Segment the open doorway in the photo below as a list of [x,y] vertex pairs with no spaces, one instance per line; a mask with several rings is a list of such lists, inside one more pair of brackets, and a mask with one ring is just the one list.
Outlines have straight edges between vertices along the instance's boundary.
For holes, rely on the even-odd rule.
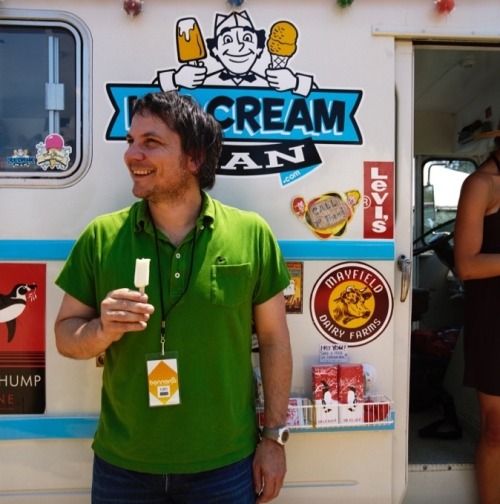
[[440,466],[447,470],[467,467],[473,472],[475,449],[478,433],[477,400],[474,392],[461,386],[462,366],[460,333],[462,324],[463,292],[453,266],[453,236],[454,218],[462,181],[488,156],[493,147],[494,132],[500,129],[500,94],[496,85],[500,76],[500,51],[498,46],[418,43],[414,48],[414,259],[410,402],[409,466],[419,469]]

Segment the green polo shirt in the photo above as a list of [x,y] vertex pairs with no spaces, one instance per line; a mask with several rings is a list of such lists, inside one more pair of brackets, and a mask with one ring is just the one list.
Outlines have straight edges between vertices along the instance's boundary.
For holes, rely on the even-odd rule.
[[[145,200],[137,202],[129,208],[96,218],[85,230],[76,243],[56,282],[68,294],[99,311],[101,302],[111,290],[126,287],[134,289],[135,258],[151,258],[150,281],[146,291],[155,310],[145,331],[127,333],[107,349],[103,377],[101,412],[93,447],[97,455],[110,463],[135,471],[154,473],[192,473],[218,468],[240,460],[253,452],[257,440],[251,359],[252,307],[268,300],[289,285],[289,275],[277,243],[265,221],[256,214],[226,206],[203,193],[203,205],[196,227],[176,249],[162,233],[158,232],[159,258],[152,224]],[[161,305],[160,287],[163,292],[166,316],[166,337],[165,350],[177,352],[181,404],[171,406],[149,407],[146,355],[160,351]]]

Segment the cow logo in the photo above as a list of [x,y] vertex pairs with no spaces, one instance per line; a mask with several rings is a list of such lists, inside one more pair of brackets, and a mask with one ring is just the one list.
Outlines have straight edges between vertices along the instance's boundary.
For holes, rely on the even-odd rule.
[[393,307],[393,299],[391,290],[387,282],[377,270],[366,264],[357,262],[345,262],[336,265],[325,272],[317,281],[312,291],[310,305],[312,317],[315,326],[324,337],[332,342],[352,346],[361,346],[374,340],[382,334],[391,319]]

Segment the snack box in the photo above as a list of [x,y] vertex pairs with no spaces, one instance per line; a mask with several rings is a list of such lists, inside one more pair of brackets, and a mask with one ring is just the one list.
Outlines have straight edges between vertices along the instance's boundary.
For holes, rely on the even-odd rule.
[[364,404],[364,423],[385,422],[390,420],[389,414],[391,410],[391,403],[387,398],[383,397],[366,397]]
[[363,368],[362,364],[338,364],[338,384],[339,408],[339,421],[341,424],[360,423],[364,422],[364,417],[363,400],[364,396],[363,375]]
[[316,423],[320,426],[337,425],[339,420],[338,411],[338,404],[339,400],[338,391],[338,367],[335,365],[316,365],[312,367],[312,376],[313,398],[316,414]]

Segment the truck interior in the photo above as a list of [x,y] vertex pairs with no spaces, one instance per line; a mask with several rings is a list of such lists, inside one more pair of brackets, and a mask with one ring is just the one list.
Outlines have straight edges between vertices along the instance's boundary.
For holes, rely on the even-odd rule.
[[431,466],[439,466],[447,470],[466,467],[473,468],[479,424],[478,408],[475,391],[462,387],[462,336],[463,288],[454,270],[453,249],[454,220],[462,181],[493,151],[493,138],[500,133],[500,102],[497,83],[500,77],[500,50],[498,45],[471,45],[427,42],[414,44],[414,222],[410,404],[409,468],[427,469]]

